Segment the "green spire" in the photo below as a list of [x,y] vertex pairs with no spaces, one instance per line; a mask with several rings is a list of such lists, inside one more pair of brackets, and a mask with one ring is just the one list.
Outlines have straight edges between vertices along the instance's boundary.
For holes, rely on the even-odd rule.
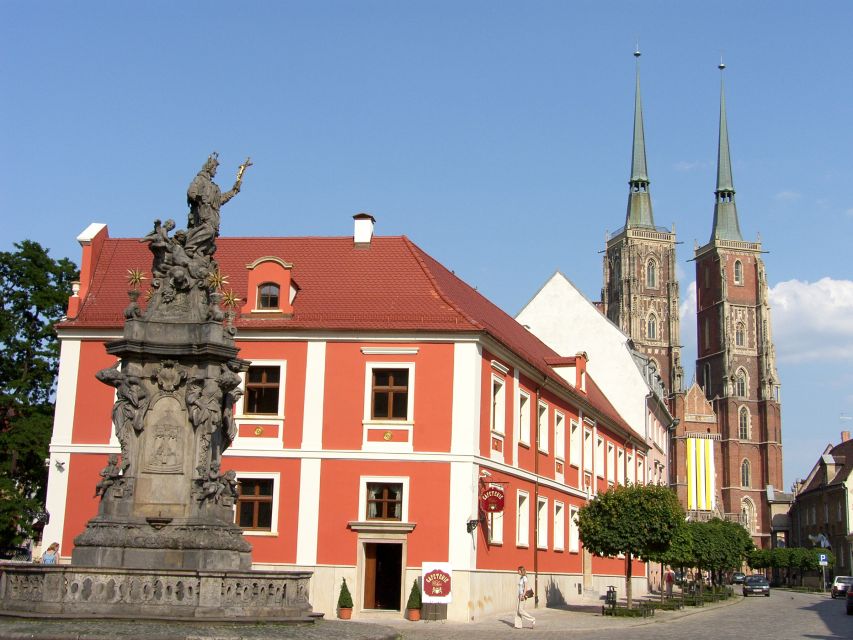
[[631,174],[629,182],[630,191],[626,219],[626,227],[654,227],[653,213],[649,191],[649,182],[646,159],[640,85],[639,60],[641,54],[639,49],[633,53],[637,61],[636,69],[635,106]]
[[735,191],[733,184],[727,125],[723,73],[726,65],[721,61],[718,67],[721,73],[720,108],[717,179],[715,194],[715,201],[714,220],[711,241],[717,239],[742,241],[735,201]]

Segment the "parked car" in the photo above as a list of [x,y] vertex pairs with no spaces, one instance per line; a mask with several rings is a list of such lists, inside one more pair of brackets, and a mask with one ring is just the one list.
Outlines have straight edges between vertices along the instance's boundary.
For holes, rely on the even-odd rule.
[[846,611],[847,615],[853,615],[853,589],[848,589],[846,596]]
[[840,596],[845,596],[850,589],[851,585],[853,585],[853,577],[849,576],[836,576],[831,586],[830,593],[833,599]]
[[745,578],[745,574],[741,572],[734,572],[732,575],[732,581],[731,579],[732,584],[743,584]]
[[762,575],[751,575],[745,577],[743,583],[743,595],[746,596],[756,594],[768,597],[770,596],[770,586],[768,580]]

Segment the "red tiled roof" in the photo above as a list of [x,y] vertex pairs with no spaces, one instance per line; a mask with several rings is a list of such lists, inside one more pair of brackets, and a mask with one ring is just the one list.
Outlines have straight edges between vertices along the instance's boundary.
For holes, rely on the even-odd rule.
[[[254,238],[218,238],[216,257],[222,273],[228,276],[227,292],[230,288],[242,301],[247,298],[248,275],[246,265],[261,257],[276,256],[292,264],[292,278],[299,288],[292,316],[238,316],[235,322],[238,329],[352,330],[394,332],[486,332],[583,403],[583,396],[556,374],[547,362],[560,356],[507,314],[408,239],[403,237],[374,237],[368,248],[355,248],[352,237]],[[124,325],[123,310],[128,305],[128,269],[141,269],[150,276],[151,255],[146,245],[135,239],[116,239],[106,238],[95,267],[92,282],[77,316],[61,324],[61,328],[117,329]],[[588,400],[597,410],[621,428],[631,430],[588,375]],[[145,280],[143,291],[151,283]]]

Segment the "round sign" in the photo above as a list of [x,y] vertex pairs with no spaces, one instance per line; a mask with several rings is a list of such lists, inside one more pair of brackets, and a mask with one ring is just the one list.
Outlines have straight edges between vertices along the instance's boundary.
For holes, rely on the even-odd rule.
[[504,509],[505,497],[503,488],[499,486],[491,486],[484,489],[480,498],[481,510],[486,513],[495,512],[502,512]]
[[423,576],[423,586],[425,595],[436,598],[449,596],[451,592],[451,576],[447,573],[438,569],[434,569]]

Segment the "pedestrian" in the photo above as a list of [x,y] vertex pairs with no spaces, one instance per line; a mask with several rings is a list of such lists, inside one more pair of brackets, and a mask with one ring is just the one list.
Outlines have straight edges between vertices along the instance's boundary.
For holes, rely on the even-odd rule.
[[523,627],[523,620],[527,620],[531,621],[531,628],[535,627],[535,618],[525,610],[524,604],[526,599],[534,597],[533,591],[529,587],[529,583],[524,566],[518,566],[518,575],[519,575],[517,592],[518,596],[517,609],[514,621],[514,626],[518,629]]
[[666,588],[666,594],[667,598],[672,598],[673,585],[674,581],[674,575],[672,569],[668,566],[666,570],[665,578]]
[[53,542],[47,549],[43,555],[41,560],[42,564],[57,564],[59,551],[59,543]]

